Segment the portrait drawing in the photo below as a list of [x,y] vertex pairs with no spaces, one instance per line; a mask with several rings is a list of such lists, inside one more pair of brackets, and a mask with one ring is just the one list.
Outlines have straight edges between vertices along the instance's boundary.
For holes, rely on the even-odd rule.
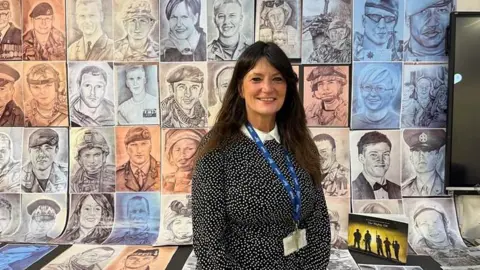
[[23,128],[0,128],[0,193],[19,193],[21,184],[20,181],[20,174],[22,163],[21,158],[23,145],[22,138]]
[[226,63],[222,62],[220,63],[208,63],[208,70],[213,71],[208,73],[209,77],[208,84],[209,89],[212,89],[208,93],[208,126],[213,126],[215,122],[223,103],[224,97],[233,74],[234,66],[231,62]]
[[22,23],[22,9],[21,5],[22,1],[18,0],[4,0],[0,2],[0,60],[4,61],[17,60],[21,60],[23,52],[22,49],[22,31],[20,30]]

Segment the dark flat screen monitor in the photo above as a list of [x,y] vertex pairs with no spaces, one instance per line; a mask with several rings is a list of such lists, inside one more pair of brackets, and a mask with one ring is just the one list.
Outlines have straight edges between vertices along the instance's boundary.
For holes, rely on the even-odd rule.
[[480,12],[456,12],[451,14],[450,34],[448,50],[449,58],[449,98],[447,134],[448,133],[446,159],[446,185],[450,187],[469,187],[480,186]]

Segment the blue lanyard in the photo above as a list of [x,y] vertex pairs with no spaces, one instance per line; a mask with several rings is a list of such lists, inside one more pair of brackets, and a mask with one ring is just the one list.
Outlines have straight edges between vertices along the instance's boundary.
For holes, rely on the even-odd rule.
[[292,205],[294,208],[293,214],[293,218],[297,226],[300,219],[301,213],[301,195],[299,183],[298,178],[296,174],[292,163],[287,151],[284,148],[284,152],[287,163],[288,169],[293,180],[295,190],[291,190],[293,189],[286,179],[273,159],[261,140],[258,135],[253,128],[250,123],[247,122],[246,127],[252,137],[261,151],[264,157],[267,161],[274,172],[282,183],[290,198]]

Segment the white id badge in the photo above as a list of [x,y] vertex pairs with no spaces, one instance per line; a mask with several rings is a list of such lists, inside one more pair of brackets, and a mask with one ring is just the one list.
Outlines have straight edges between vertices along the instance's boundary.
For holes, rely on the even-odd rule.
[[284,252],[284,256],[287,256],[293,253],[306,246],[307,244],[306,235],[306,231],[305,229],[301,229],[293,232],[289,235],[283,239]]

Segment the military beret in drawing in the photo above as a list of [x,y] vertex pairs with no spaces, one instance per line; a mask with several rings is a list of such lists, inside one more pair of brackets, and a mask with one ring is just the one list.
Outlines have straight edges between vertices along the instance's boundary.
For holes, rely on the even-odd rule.
[[203,83],[204,81],[204,74],[198,67],[187,65],[182,65],[172,70],[167,76],[166,81],[169,83],[174,83],[182,81],[188,81],[196,83]]
[[159,253],[159,250],[157,249],[138,249],[130,255],[128,256],[152,256],[157,257]]
[[[395,15],[396,16],[398,16],[399,8],[399,1],[397,0],[366,0],[365,7],[377,8],[382,9],[391,13]],[[419,2],[421,1],[417,1],[415,3]]]
[[416,14],[428,8],[441,7],[445,6],[454,2],[451,0],[419,0],[417,1],[411,2],[406,5],[407,7],[406,12],[408,16]]
[[31,19],[32,18],[35,18],[39,16],[52,15],[53,15],[53,10],[52,6],[49,3],[43,2],[35,6],[35,7],[30,14]]
[[0,1],[0,10],[9,10],[10,8],[10,2],[8,1]]
[[17,81],[20,78],[20,74],[15,69],[8,65],[3,63],[0,63],[0,88],[8,83]]
[[127,145],[133,142],[137,141],[150,140],[151,138],[151,134],[147,127],[143,126],[139,127],[134,127],[129,129],[126,134],[124,143]]
[[59,137],[58,133],[52,129],[44,128],[35,131],[30,135],[29,140],[29,148],[36,147],[40,146],[44,144],[48,144],[52,146],[56,146],[58,145]]
[[43,206],[48,206],[54,210],[57,215],[60,211],[61,210],[59,205],[54,201],[49,199],[40,199],[30,203],[27,207],[27,211],[29,215],[33,215],[32,214],[38,207]]
[[439,149],[446,144],[446,132],[442,129],[405,129],[403,135],[405,141],[412,151],[431,151]]

